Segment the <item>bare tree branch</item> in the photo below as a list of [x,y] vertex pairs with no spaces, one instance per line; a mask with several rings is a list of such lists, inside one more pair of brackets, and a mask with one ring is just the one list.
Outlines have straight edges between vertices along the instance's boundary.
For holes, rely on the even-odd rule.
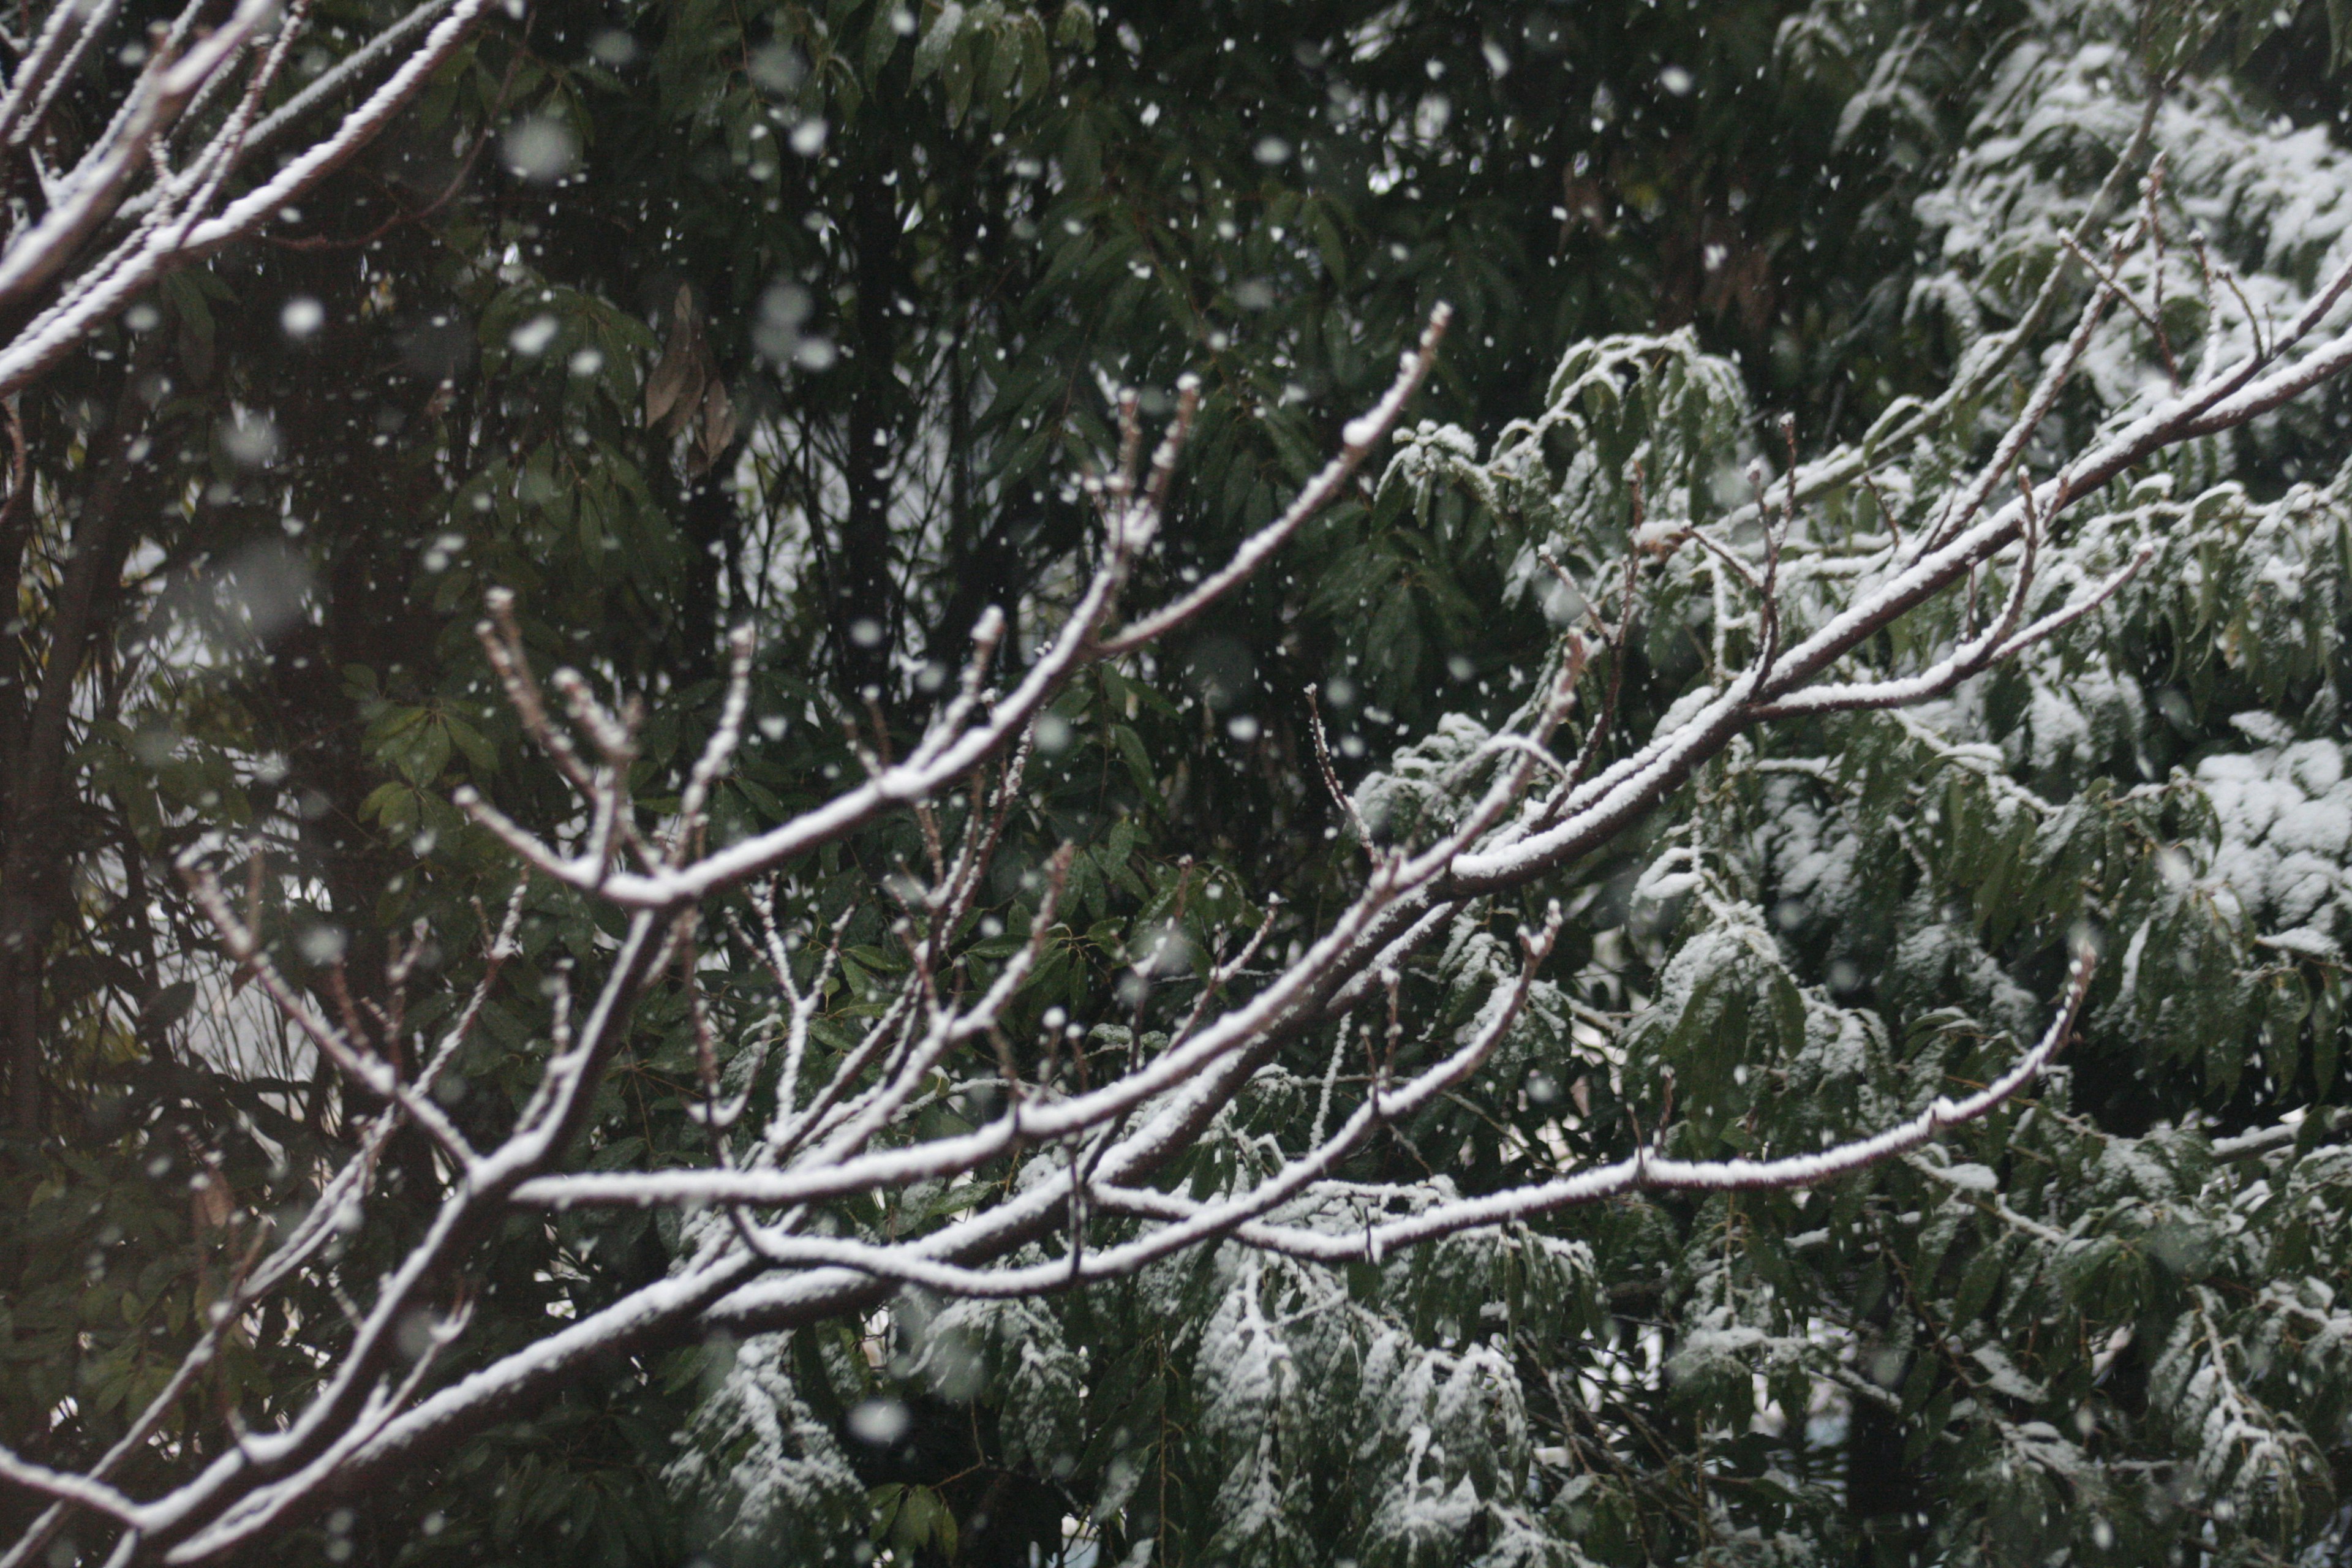
[[[193,26],[199,7],[190,4],[167,29],[102,131],[68,167],[51,172],[41,162],[37,133],[58,110],[60,92],[81,59],[117,23],[115,0],[59,0],[0,92],[0,153],[27,163],[43,198],[0,236],[0,309],[28,317],[0,345],[0,397],[19,392],[73,351],[87,333],[164,277],[278,221],[280,213],[373,141],[470,36],[488,0],[430,0],[356,48],[271,113],[259,112],[298,42],[311,36],[310,5],[246,0],[208,33]],[[240,182],[256,152],[282,142],[320,108],[355,89],[360,97],[341,118],[256,183]],[[249,61],[239,90],[226,90],[244,62]]]
[[[1718,529],[1695,566],[1755,595],[1754,647],[1641,746],[1605,767],[1590,743],[1571,768],[1550,750],[1589,674],[1586,639],[1571,636],[1515,720],[1435,782],[1444,806],[1422,842],[1376,847],[1342,792],[1370,860],[1351,898],[1260,972],[1274,918],[1212,933],[1211,955],[1160,1034],[1095,1053],[1055,1014],[1026,1058],[1013,1038],[1023,988],[1066,934],[1061,912],[1074,846],[1038,867],[1024,931],[976,969],[971,933],[1041,714],[1082,670],[1177,629],[1252,574],[1370,453],[1429,371],[1447,318],[1441,309],[1395,382],[1288,510],[1189,594],[1109,633],[1137,560],[1158,534],[1195,404],[1192,387],[1148,460],[1135,399],[1123,398],[1117,464],[1091,484],[1104,529],[1092,566],[1062,623],[1005,691],[987,689],[1004,620],[982,616],[960,688],[903,758],[872,757],[870,776],[777,826],[728,847],[705,844],[710,800],[740,741],[755,648],[737,633],[719,723],[660,819],[629,794],[636,710],[608,708],[569,671],[551,676],[564,718],[544,700],[504,596],[493,595],[483,639],[511,706],[573,795],[581,839],[565,851],[468,794],[460,804],[530,868],[623,923],[584,1013],[558,990],[530,1092],[502,1141],[475,1149],[427,1092],[448,1043],[415,1079],[353,1020],[338,1026],[277,974],[265,944],[204,864],[188,870],[225,948],[329,1062],[386,1105],[362,1153],[320,1195],[334,1214],[368,1213],[374,1158],[393,1126],[414,1123],[439,1142],[456,1172],[423,1234],[366,1298],[311,1398],[276,1432],[242,1436],[194,1478],[142,1501],[107,1480],[120,1454],[76,1478],[7,1459],[0,1477],[54,1499],[44,1530],[74,1507],[112,1521],[130,1556],[201,1563],[255,1542],[333,1490],[486,1426],[615,1350],[808,1322],[877,1302],[906,1284],[955,1296],[1022,1297],[1115,1278],[1212,1241],[1337,1264],[1636,1191],[1742,1191],[1810,1185],[1871,1169],[2011,1103],[2063,1047],[2084,1003],[2092,959],[2078,953],[2048,1028],[1979,1089],[1878,1125],[1853,1125],[1817,1150],[1717,1160],[1673,1158],[1645,1141],[1628,1155],[1466,1200],[1443,1196],[1395,1215],[1338,1177],[1351,1155],[1413,1113],[1459,1093],[1524,1017],[1563,924],[1559,902],[1522,939],[1517,973],[1481,980],[1475,1023],[1444,1046],[1407,1038],[1398,997],[1445,931],[1626,835],[1737,739],[1779,719],[1926,700],[2095,614],[2148,560],[2145,553],[2051,608],[2042,572],[2075,502],[2179,443],[2256,416],[2352,365],[2352,332],[2311,342],[2333,305],[2315,303],[2288,331],[2092,442],[2038,483],[2019,469],[2115,292],[2112,266],[1983,467],[1945,497],[1940,523],[1880,546],[1828,601],[1801,597],[1794,519],[1808,492],[1792,461],[1787,502],[1759,500],[1761,556]],[[443,1284],[512,1215],[588,1206],[672,1207],[685,1212],[672,1273],[443,1385],[393,1355],[395,1325],[426,1313],[435,1352],[463,1335],[466,1308]],[[639,998],[681,963],[707,1159],[690,1168],[587,1170],[569,1162]],[[792,863],[905,807],[921,847],[883,886],[903,971],[860,1015],[814,1092],[804,1083],[842,960],[845,919],[789,912],[772,880]],[[1161,1192],[1153,1184],[1291,1044],[1328,1068],[1306,1148],[1273,1151],[1213,1195]],[[955,1220],[886,1234],[815,1223],[831,1203],[935,1181],[986,1184],[983,1199]],[[2010,585],[1997,614],[1912,623],[1919,652],[1889,670],[1873,639],[2005,560]],[[728,972],[772,979],[777,1005],[740,1027],[706,994],[703,942],[733,932]],[[234,1297],[240,1310],[313,1258],[326,1210],[314,1206]],[[1387,1036],[1370,1071],[1339,1091],[1354,1009],[1386,1000]],[[1003,1092],[982,1122],[950,1133],[926,1131],[926,1109],[982,1084]],[[447,1039],[461,1038],[496,982],[496,963]],[[1813,467],[1864,480],[1850,452]],[[775,1105],[763,1126],[744,1118],[760,1093]],[[2331,302],[2352,283],[2351,265],[2320,291]],[[511,947],[520,895],[492,952]],[[1629,568],[1621,643],[1639,583]],[[743,889],[755,923],[724,901]]]

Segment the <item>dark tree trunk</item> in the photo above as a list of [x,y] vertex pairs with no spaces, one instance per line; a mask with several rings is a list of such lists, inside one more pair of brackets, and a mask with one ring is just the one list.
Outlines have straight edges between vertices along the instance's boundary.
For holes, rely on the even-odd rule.
[[15,677],[0,703],[0,769],[5,769],[5,851],[0,858],[0,1035],[5,1035],[8,1064],[10,1122],[18,1132],[36,1136],[43,1126],[46,949],[67,899],[78,836],[69,831],[73,696],[93,640],[104,627],[120,593],[122,566],[137,532],[124,521],[136,474],[149,471],[131,457],[151,412],[139,394],[146,355],[126,368],[110,423],[96,437],[98,450],[71,521],[69,556],[55,596],[46,637],[37,656],[16,644]]
[[836,552],[831,629],[847,696],[887,703],[891,696],[890,663],[900,616],[891,569],[890,507],[902,395],[897,378],[896,302],[901,288],[900,217],[893,186],[885,184],[883,168],[868,167],[855,185],[851,218],[856,258],[856,294],[845,474],[847,505]]
[[[740,440],[727,447],[708,470],[686,480],[680,510],[685,549],[675,635],[675,668],[682,683],[711,679],[718,673],[717,651],[722,636],[720,590],[722,577],[731,581],[733,562],[741,546],[740,524],[735,496],[727,484],[743,448]],[[740,595],[735,612],[740,613]]]

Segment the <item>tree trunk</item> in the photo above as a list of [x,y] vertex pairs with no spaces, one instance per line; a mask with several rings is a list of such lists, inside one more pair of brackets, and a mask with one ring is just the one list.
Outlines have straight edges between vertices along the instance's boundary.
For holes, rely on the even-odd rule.
[[22,1134],[37,1135],[43,1125],[45,948],[66,900],[76,836],[68,831],[72,700],[89,648],[120,592],[121,570],[137,531],[124,525],[125,494],[136,468],[130,450],[148,423],[149,410],[138,392],[152,349],[129,366],[71,527],[70,555],[56,595],[43,652],[28,658],[19,645],[17,679],[0,740],[0,763],[5,768],[5,853],[0,859],[0,1036],[5,1036],[8,1061],[10,1124]]
[[891,696],[890,662],[899,619],[897,588],[892,577],[889,517],[895,451],[899,434],[895,309],[901,276],[899,213],[892,187],[883,183],[883,169],[869,166],[855,186],[851,217],[856,252],[856,305],[853,336],[845,463],[847,510],[840,533],[831,626],[846,694],[853,700],[887,703]]

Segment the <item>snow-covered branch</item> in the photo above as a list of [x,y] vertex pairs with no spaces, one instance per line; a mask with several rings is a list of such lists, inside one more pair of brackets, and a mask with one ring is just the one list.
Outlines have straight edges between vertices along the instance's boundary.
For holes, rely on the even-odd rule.
[[[88,333],[167,275],[264,228],[371,142],[470,37],[488,0],[432,0],[350,50],[300,90],[288,91],[287,65],[316,31],[310,5],[244,0],[206,26],[200,0],[149,39],[107,40],[130,31],[111,0],[57,0],[0,90],[0,155],[17,162],[37,199],[14,206],[0,241],[0,303],[18,324],[0,345],[0,397],[17,393],[73,351]],[[99,112],[105,125],[60,168],[47,164],[63,138],[52,120],[87,112],[87,59],[117,56],[142,64],[129,88]],[[257,179],[246,175],[264,148],[279,149],[275,166]],[[305,132],[310,140],[287,152],[281,143]]]
[[[1632,834],[1692,777],[1773,721],[1923,701],[2094,618],[2147,563],[2144,552],[2090,569],[2069,553],[2074,514],[2112,481],[2182,443],[2257,416],[2352,364],[2352,333],[2326,334],[2349,265],[2285,331],[2098,434],[2038,479],[2023,468],[2111,304],[2135,228],[2095,276],[2068,342],[2020,395],[1987,459],[1930,498],[1923,525],[1855,546],[1832,572],[1803,513],[1821,491],[1797,480],[1727,521],[1628,537],[1613,663],[1639,611],[1644,572],[1695,538],[1717,597],[1718,662],[1644,742],[1603,763],[1614,688],[1585,631],[1569,633],[1510,725],[1422,758],[1423,810],[1397,842],[1373,842],[1365,794],[1340,804],[1367,856],[1354,895],[1272,960],[1273,913],[1211,932],[1214,957],[1183,974],[1152,944],[1130,954],[1135,1028],[1090,1033],[1022,999],[1064,939],[1075,847],[1042,858],[1018,903],[992,913],[986,899],[1043,714],[1082,672],[1175,631],[1258,571],[1390,434],[1438,352],[1444,311],[1297,501],[1188,593],[1114,629],[1138,566],[1159,537],[1198,394],[1186,384],[1164,438],[1148,457],[1131,397],[1118,465],[1090,486],[1100,524],[1092,561],[1026,668],[1004,671],[1003,617],[982,617],[960,681],[902,757],[870,756],[866,778],[761,833],[712,847],[710,812],[745,737],[756,648],[739,634],[717,724],[663,814],[637,800],[639,710],[609,708],[572,671],[535,676],[508,595],[492,595],[482,642],[520,724],[575,797],[565,833],[546,835],[467,792],[459,803],[543,888],[604,915],[604,972],[580,1011],[564,979],[524,1060],[530,1087],[501,1138],[466,1137],[432,1096],[433,1079],[496,986],[522,895],[491,943],[489,974],[436,1051],[322,1008],[275,969],[267,942],[202,859],[186,869],[228,955],[363,1104],[380,1107],[364,1149],[231,1293],[232,1318],[299,1269],[324,1268],[321,1237],[371,1221],[375,1167],[394,1127],[421,1131],[446,1173],[436,1207],[396,1266],[370,1283],[309,1403],[275,1432],[237,1434],[194,1479],[143,1500],[116,1490],[117,1454],[79,1477],[6,1458],[0,1476],[51,1498],[39,1539],[75,1507],[112,1521],[134,1555],[195,1563],[243,1547],[356,1479],[477,1431],[617,1350],[803,1322],[871,1304],[906,1285],[957,1297],[1026,1296],[1115,1278],[1211,1242],[1338,1264],[1644,1189],[1719,1192],[1806,1186],[1870,1170],[2011,1104],[2063,1047],[2084,1003],[2092,959],[2079,953],[2045,1030],[1969,1092],[1881,1102],[1814,1146],[1706,1160],[1666,1152],[1671,1125],[1638,1130],[1631,1152],[1470,1199],[1433,1189],[1401,1214],[1339,1178],[1349,1157],[1444,1099],[1465,1094],[1530,1015],[1564,921],[1559,900],[1521,931],[1518,955],[1460,981],[1463,1022],[1442,1033],[1405,1000],[1464,933],[1506,926],[1544,879]],[[464,1334],[463,1262],[517,1217],[619,1205],[679,1211],[672,1273],[436,1388],[412,1325],[435,1353]],[[708,1157],[694,1166],[592,1168],[581,1152],[593,1101],[646,994],[675,984],[691,1032],[692,1110]],[[778,895],[800,861],[901,812],[921,848],[858,897],[891,907],[889,971],[843,1006],[845,915]],[[1234,1113],[1295,1048],[1321,1088],[1312,1132],[1292,1148],[1233,1133]],[[1218,1191],[1166,1181],[1178,1161],[1220,1138],[1234,1156]],[[221,221],[160,205],[140,219],[158,235],[202,236]],[[754,974],[773,985],[757,1018],[730,1014],[717,993]],[[1870,461],[1841,451],[1802,468],[1864,482]],[[473,13],[452,0],[416,47],[426,51]],[[1553,747],[1577,716],[1593,721],[1571,763]],[[20,68],[70,47],[70,17]],[[1143,1026],[1155,991],[1172,1000],[1164,1033]]]

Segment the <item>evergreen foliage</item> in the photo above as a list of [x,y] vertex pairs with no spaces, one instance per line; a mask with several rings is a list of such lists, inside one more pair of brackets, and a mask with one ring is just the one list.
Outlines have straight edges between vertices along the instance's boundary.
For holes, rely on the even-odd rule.
[[[110,1483],[163,1495],[318,1395],[380,1279],[418,1252],[456,1182],[446,1146],[301,1037],[176,868],[202,857],[296,995],[333,1020],[437,1041],[481,988],[422,1112],[488,1150],[525,1120],[557,1048],[549,999],[626,963],[630,912],[520,864],[460,794],[550,833],[583,811],[472,630],[488,589],[511,591],[526,659],[645,702],[625,779],[649,822],[682,811],[714,851],[757,841],[922,742],[992,604],[1010,685],[1082,602],[1105,534],[1080,476],[1116,463],[1121,386],[1163,420],[1187,372],[1201,398],[1155,546],[1133,563],[1126,614],[1176,600],[1275,519],[1344,442],[1441,300],[1454,311],[1431,379],[1370,465],[1243,585],[1153,646],[1085,666],[1051,697],[969,918],[943,935],[971,994],[1007,984],[992,1029],[944,1056],[879,1148],[988,1133],[1015,1091],[1062,1103],[1181,1043],[1219,969],[1235,1006],[1307,955],[1391,854],[1469,833],[1416,947],[1359,970],[1353,1011],[1287,1027],[1145,1184],[1174,1204],[1238,1199],[1369,1105],[1376,1129],[1260,1226],[1074,1289],[993,1295],[891,1281],[805,1311],[740,1279],[320,1490],[236,1551],[352,1562],[1473,1564],[2334,1562],[2352,1499],[2352,1126],[2342,1076],[2352,914],[2348,405],[2334,383],[2063,481],[2315,310],[2305,345],[2341,341],[2352,210],[2335,5],[1482,4],[557,1],[493,15],[383,140],[272,231],[168,279],[25,392],[14,658],[0,687],[5,959],[13,1117],[0,1176],[0,1444],[49,1471],[84,1473],[126,1433],[273,1238],[340,1226],[220,1347]],[[990,805],[979,774],[774,867],[775,952],[741,887],[709,899],[691,962],[646,975],[541,1204],[498,1211],[397,1331],[428,1393],[508,1368],[735,1247],[737,1206],[590,1202],[593,1184],[711,1164],[709,1079],[756,1134],[920,986],[929,939],[893,900]],[[1602,781],[1882,598],[1911,563],[2000,514],[2012,532],[1570,854],[1529,858],[1550,819],[1481,819],[1482,791],[1565,766]],[[1072,1150],[1038,1143],[977,1168],[828,1196],[790,1241],[884,1248],[950,1234],[1069,1173]],[[1584,1173],[1803,1158],[1927,1115],[2009,1072],[2060,1017],[2055,1065],[1979,1119],[1833,1180],[1539,1196]],[[971,1268],[1073,1268],[1168,1218],[1080,1207]],[[758,632],[736,756],[690,805],[737,623]],[[1389,1119],[1376,1091],[1484,1039],[1470,1075]],[[116,1529],[79,1508],[26,1558],[100,1557]],[[26,690],[79,670],[69,723],[42,733]],[[1564,684],[1577,700],[1541,764],[1524,754]],[[9,1541],[47,1500],[0,1489]]]

